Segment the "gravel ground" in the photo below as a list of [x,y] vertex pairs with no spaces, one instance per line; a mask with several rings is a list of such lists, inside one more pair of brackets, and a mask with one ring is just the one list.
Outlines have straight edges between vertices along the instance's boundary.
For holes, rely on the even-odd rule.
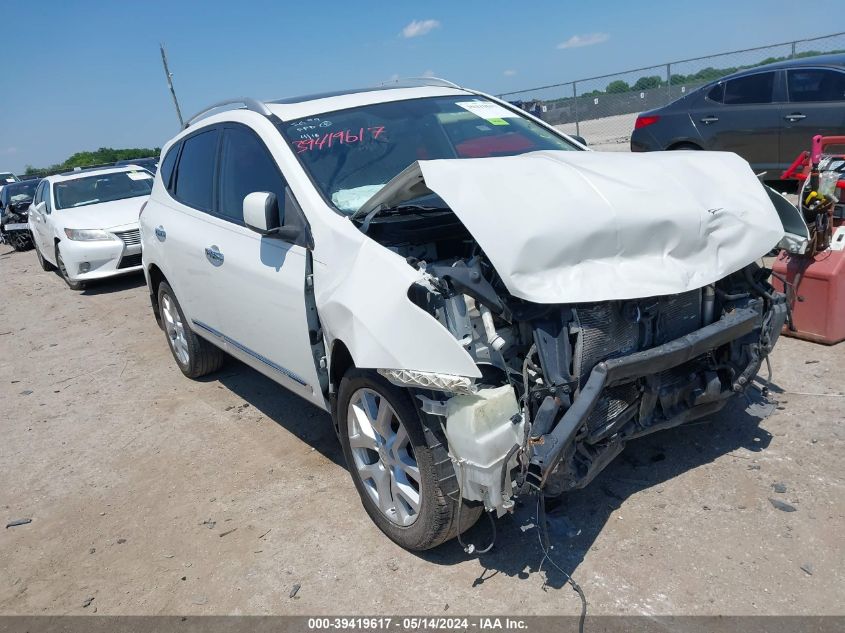
[[587,142],[589,147],[596,151],[619,151],[626,152],[630,151],[630,139],[638,113],[606,117],[582,122],[576,127],[575,123],[557,125],[556,128],[568,134],[574,134],[579,133]]
[[[234,360],[208,379],[193,382],[180,375],[152,315],[141,276],[97,285],[80,294],[68,290],[57,275],[39,271],[34,253],[11,253],[0,245],[0,401],[3,409],[0,460],[0,516],[4,523],[29,517],[32,522],[0,531],[0,614],[515,614],[577,614],[581,604],[560,573],[541,563],[532,500],[500,523],[496,549],[480,558],[466,556],[454,542],[422,555],[405,552],[383,537],[365,516],[345,467],[327,416]],[[592,614],[845,614],[845,496],[843,492],[843,346],[825,347],[783,338],[773,357],[775,404],[738,401],[711,420],[664,432],[633,443],[589,488],[570,494],[550,517],[556,561],[582,585]],[[486,543],[490,529],[483,521],[468,535],[471,541]]]

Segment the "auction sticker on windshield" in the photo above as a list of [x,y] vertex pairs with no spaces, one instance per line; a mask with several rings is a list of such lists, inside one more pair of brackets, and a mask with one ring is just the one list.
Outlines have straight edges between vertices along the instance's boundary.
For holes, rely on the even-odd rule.
[[518,118],[519,115],[491,101],[467,101],[465,102],[455,102],[456,105],[476,115],[494,125],[510,125],[503,119],[512,118]]
[[153,178],[152,174],[144,172],[128,172],[127,175],[131,180],[144,180]]

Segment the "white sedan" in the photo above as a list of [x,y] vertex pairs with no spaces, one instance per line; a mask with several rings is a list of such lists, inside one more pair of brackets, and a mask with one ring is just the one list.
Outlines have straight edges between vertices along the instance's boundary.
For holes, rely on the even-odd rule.
[[145,170],[135,167],[117,167],[72,172],[47,177],[39,184],[29,211],[29,224],[39,262],[44,270],[57,269],[72,290],[82,290],[87,281],[129,273],[141,270],[141,249],[138,225],[138,216],[151,191],[153,176]]

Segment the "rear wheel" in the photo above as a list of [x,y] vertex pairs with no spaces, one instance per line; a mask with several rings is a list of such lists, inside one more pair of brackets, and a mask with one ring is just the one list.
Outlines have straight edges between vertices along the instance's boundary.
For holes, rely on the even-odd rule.
[[[432,548],[456,536],[458,531],[458,497],[457,482],[446,447],[431,431],[425,430],[408,392],[393,385],[375,373],[353,369],[346,374],[340,384],[336,414],[344,454],[352,478],[366,511],[375,524],[393,541],[408,550],[423,550]],[[484,511],[482,506],[469,506],[464,502],[461,512],[461,533],[472,526]]]
[[692,150],[697,151],[703,149],[700,147],[692,143],[680,143],[670,148],[670,150]]
[[58,271],[70,289],[77,291],[85,289],[85,283],[80,281],[74,281],[70,279],[65,265],[62,258],[59,244],[56,244],[55,255]]
[[209,342],[197,336],[189,327],[179,304],[171,288],[165,281],[159,285],[158,300],[161,316],[169,347],[181,371],[189,378],[198,378],[218,370],[224,362],[224,352]]

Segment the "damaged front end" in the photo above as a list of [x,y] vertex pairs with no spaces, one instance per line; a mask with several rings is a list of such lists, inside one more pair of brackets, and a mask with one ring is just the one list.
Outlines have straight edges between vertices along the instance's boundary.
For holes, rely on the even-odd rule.
[[[487,293],[494,289],[473,266],[459,261],[447,270],[434,266],[427,285],[413,288],[410,296],[449,329],[479,365],[483,377],[458,395],[446,396],[442,388],[416,390],[422,412],[445,433],[463,497],[501,515],[513,506],[512,498],[523,489],[538,489],[551,497],[586,485],[620,452],[628,440],[712,414],[723,407],[728,398],[748,388],[777,339],[787,315],[786,299],[766,282],[769,270],[752,265],[704,288],[670,296],[580,304],[544,305],[511,299],[489,302],[490,295],[454,279],[456,269],[463,280],[467,271]],[[394,374],[384,374],[398,384],[411,384]]]
[[380,372],[391,381],[412,389],[428,428],[448,444],[460,496],[500,515],[510,510],[517,493],[534,490],[552,496],[587,485],[632,439],[715,413],[730,397],[748,388],[773,347],[787,316],[787,300],[767,282],[771,271],[753,263],[785,235],[768,195],[742,160],[729,155],[607,157],[540,152],[511,158],[414,163],[362,206],[355,219],[370,238],[401,256],[419,275],[408,291],[408,300],[443,325],[477,366],[480,379],[399,369]]

